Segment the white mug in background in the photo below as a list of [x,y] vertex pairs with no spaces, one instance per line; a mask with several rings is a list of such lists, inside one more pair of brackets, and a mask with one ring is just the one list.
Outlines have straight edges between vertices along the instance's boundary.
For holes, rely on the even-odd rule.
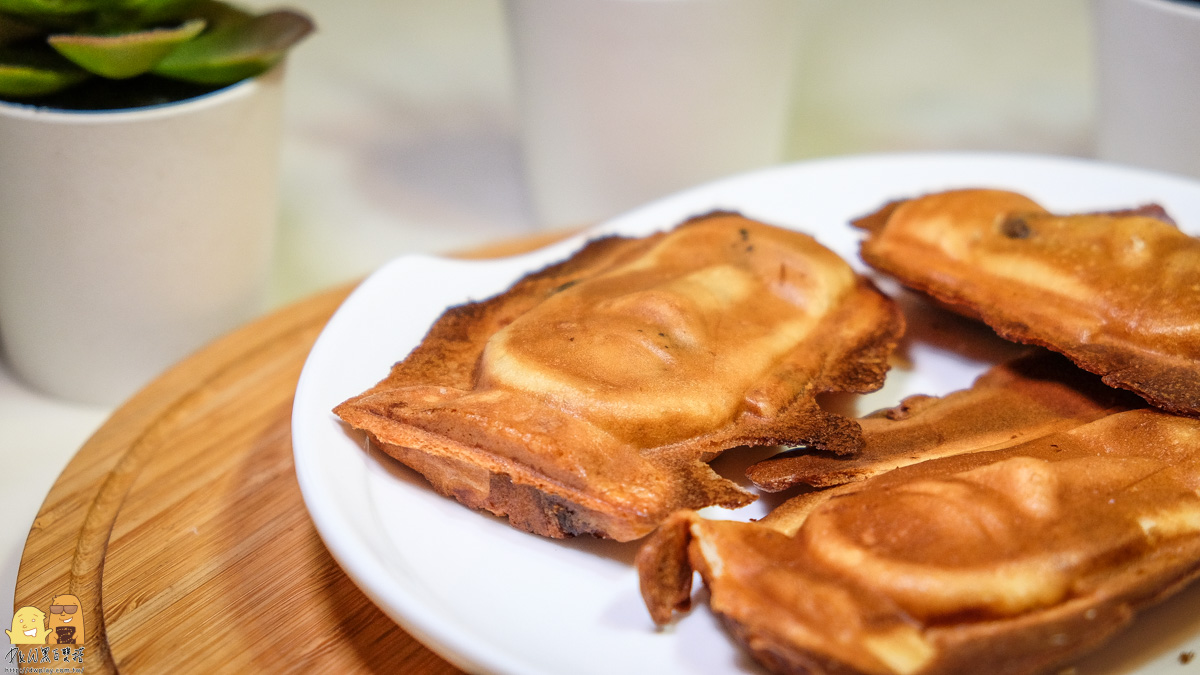
[[168,366],[214,338],[251,319],[262,310],[277,217],[277,180],[282,104],[282,66],[264,75],[194,99],[151,107],[110,111],[60,111],[0,102],[0,338],[0,345],[14,373],[40,390],[75,401],[111,405],[119,403]]
[[541,226],[577,225],[599,221],[662,195],[725,175],[777,163],[783,156],[800,4],[793,0],[506,0],[521,120],[522,151],[534,210]]
[[1200,178],[1200,3],[1177,0],[1094,0],[1098,103],[1096,153],[1099,158],[1182,174]]

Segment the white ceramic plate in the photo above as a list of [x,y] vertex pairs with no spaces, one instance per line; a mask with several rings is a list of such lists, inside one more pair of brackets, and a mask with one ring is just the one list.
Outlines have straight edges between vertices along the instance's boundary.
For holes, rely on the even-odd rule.
[[[635,673],[666,675],[760,672],[719,627],[702,603],[672,628],[657,632],[642,606],[632,559],[638,546],[583,538],[562,542],[518,532],[499,519],[466,508],[433,492],[421,477],[348,434],[329,409],[375,383],[420,340],[433,320],[449,305],[496,294],[525,273],[566,257],[586,240],[579,237],[524,256],[488,262],[466,262],[415,256],[394,260],[366,280],[338,310],[312,349],[296,391],[292,425],[296,468],[304,500],[323,539],[343,568],[386,613],[445,658],[470,671],[549,675]],[[726,179],[672,196],[609,222],[587,235],[615,232],[638,235],[673,226],[687,217],[714,209],[735,209],[763,221],[808,232],[858,267],[857,234],[846,222],[892,199],[955,187],[984,186],[1020,190],[1054,211],[1093,211],[1158,201],[1193,234],[1200,228],[1200,184],[1173,177],[1075,159],[989,154],[922,154],[855,157],[795,164]],[[985,329],[906,298],[911,332],[903,347],[912,366],[891,371],[884,390],[858,400],[835,399],[834,404],[862,412],[890,405],[911,393],[941,394],[966,386],[989,365],[1014,351]],[[1179,673],[1183,652],[1200,652],[1200,589],[1195,588],[1140,617],[1133,628],[1077,668],[1079,673]],[[757,518],[780,499],[774,498],[716,517]],[[719,458],[719,470],[735,480],[748,458]]]

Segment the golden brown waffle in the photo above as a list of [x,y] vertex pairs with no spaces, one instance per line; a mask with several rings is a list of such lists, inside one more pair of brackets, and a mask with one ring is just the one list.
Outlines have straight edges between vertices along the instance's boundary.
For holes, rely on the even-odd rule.
[[717,504],[734,508],[751,502],[755,496],[714,473],[705,462],[731,447],[802,443],[836,453],[859,451],[862,441],[857,423],[819,410],[813,396],[828,391],[865,392],[881,386],[889,355],[904,328],[898,308],[837,256],[806,235],[761,224],[731,213],[717,213],[687,222],[673,231],[639,239],[609,238],[592,242],[569,260],[526,277],[498,297],[449,309],[432,327],[422,343],[377,386],[337,407],[335,412],[394,457],[425,475],[439,492],[509,519],[513,526],[552,538],[588,533],[625,541],[643,536],[675,510]]
[[1064,664],[1094,648],[1131,621],[1137,610],[1171,595],[1200,574],[1200,421],[1141,407],[1121,411],[998,449],[978,450],[959,444],[963,453],[925,461],[791,499],[759,522],[709,521],[688,510],[671,516],[647,541],[637,557],[643,596],[656,622],[670,622],[674,611],[690,607],[693,570],[698,570],[709,590],[709,604],[735,637],[763,664],[778,673],[867,673],[873,675],[921,675],[971,673],[1037,673]]
[[854,224],[870,233],[861,248],[862,258],[873,267],[967,315],[980,318],[1008,340],[1039,345],[1063,353],[1083,369],[1101,375],[1108,385],[1129,389],[1155,405],[1179,414],[1200,415],[1200,241],[1181,232],[1160,208],[1154,206],[1125,211],[1062,216],[1052,214],[1025,196],[997,190],[956,190],[893,203]]

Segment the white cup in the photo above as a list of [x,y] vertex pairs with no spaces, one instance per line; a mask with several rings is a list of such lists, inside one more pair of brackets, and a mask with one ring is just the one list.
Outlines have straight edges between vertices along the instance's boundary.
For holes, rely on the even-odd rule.
[[1098,98],[1096,153],[1099,158],[1200,177],[1200,5],[1172,0],[1094,0]]
[[799,4],[794,0],[508,0],[507,8],[514,61],[526,173],[537,218],[543,227],[593,223],[662,195],[721,176],[775,163],[782,160],[794,63]]
[[185,102],[121,111],[85,112],[49,110],[0,102],[0,314],[0,345],[17,376],[47,393],[78,401],[112,405],[126,398],[163,369],[214,338],[247,321],[261,311],[277,219],[277,181],[283,71],[280,67],[264,76]]

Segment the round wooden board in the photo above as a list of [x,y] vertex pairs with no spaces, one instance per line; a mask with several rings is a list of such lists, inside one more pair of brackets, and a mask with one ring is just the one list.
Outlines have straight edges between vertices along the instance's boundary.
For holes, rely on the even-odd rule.
[[[84,613],[85,673],[352,672],[456,673],[460,671],[415,641],[373,604],[342,571],[324,547],[304,507],[295,477],[290,440],[290,414],[295,385],[313,341],[353,286],[324,292],[259,320],[219,340],[175,366],[120,407],[72,459],[44,501],[23,550],[14,605],[45,607],[56,594],[69,593],[79,597]],[[565,233],[551,233],[478,251],[461,257],[494,257],[527,251],[563,237]]]

